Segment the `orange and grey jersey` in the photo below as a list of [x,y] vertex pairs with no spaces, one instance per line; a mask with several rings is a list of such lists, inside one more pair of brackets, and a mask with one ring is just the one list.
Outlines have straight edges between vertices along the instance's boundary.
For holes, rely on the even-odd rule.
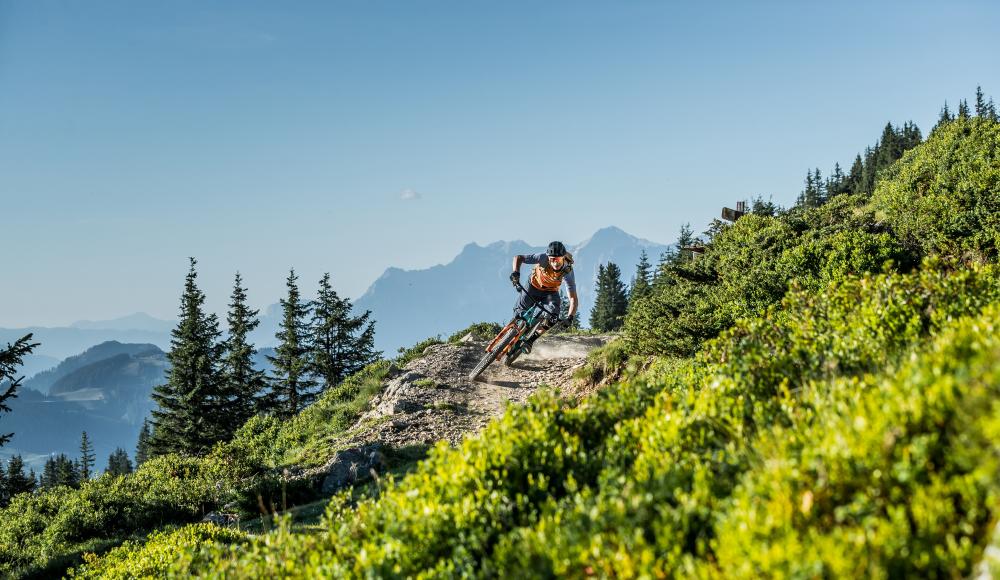
[[535,265],[531,275],[531,285],[539,290],[551,292],[557,292],[564,280],[570,293],[576,293],[575,276],[573,272],[573,260],[570,254],[566,253],[566,262],[562,269],[556,270],[551,267],[548,260],[548,256],[544,253],[520,255],[523,263]]

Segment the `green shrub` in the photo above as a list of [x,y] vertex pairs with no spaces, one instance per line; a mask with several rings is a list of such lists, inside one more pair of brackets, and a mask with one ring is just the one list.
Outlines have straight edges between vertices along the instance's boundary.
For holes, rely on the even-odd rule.
[[182,527],[174,531],[160,531],[152,533],[144,542],[127,542],[100,557],[90,554],[85,555],[83,564],[67,571],[70,578],[119,578],[123,579],[164,576],[168,570],[183,570],[197,566],[208,548],[220,544],[240,544],[248,538],[245,533],[205,523]]
[[871,204],[879,220],[885,223],[904,246],[923,255],[940,254],[979,260],[996,260],[1000,243],[1000,124],[986,119],[955,120],[939,128],[924,144],[910,151],[898,162],[892,166],[873,194]]
[[504,326],[494,322],[481,322],[473,324],[466,328],[458,331],[451,335],[448,340],[449,343],[457,343],[467,335],[471,334],[474,340],[484,341],[493,339],[500,331]]
[[399,348],[399,355],[394,361],[397,366],[404,367],[410,362],[422,356],[428,347],[442,343],[439,337],[430,337],[407,349]]

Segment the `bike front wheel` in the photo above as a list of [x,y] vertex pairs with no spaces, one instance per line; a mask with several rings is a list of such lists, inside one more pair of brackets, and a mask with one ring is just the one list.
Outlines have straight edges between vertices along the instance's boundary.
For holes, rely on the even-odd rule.
[[519,328],[516,326],[512,326],[505,330],[505,334],[495,343],[493,348],[489,349],[469,375],[468,377],[470,381],[474,381],[496,358],[498,353],[502,353],[509,344],[519,336]]

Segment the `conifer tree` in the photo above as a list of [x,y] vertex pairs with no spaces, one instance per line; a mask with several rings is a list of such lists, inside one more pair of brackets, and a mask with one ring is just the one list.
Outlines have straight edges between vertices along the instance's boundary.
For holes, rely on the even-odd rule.
[[628,300],[625,286],[621,281],[621,273],[619,267],[610,261],[607,265],[599,265],[596,297],[590,320],[590,325],[592,329],[602,332],[614,331],[621,327],[628,307]]
[[987,115],[987,107],[985,97],[980,85],[976,86],[975,99],[974,107],[976,116],[984,119]]
[[249,342],[249,334],[259,325],[258,310],[253,310],[248,307],[246,289],[242,285],[241,275],[236,273],[227,320],[229,329],[228,337],[223,345],[224,353],[221,363],[221,400],[224,406],[223,412],[225,419],[221,436],[227,441],[258,409],[267,388],[265,373],[254,366],[255,346]]
[[85,430],[82,433],[80,448],[81,455],[79,460],[80,474],[81,479],[85,481],[90,479],[93,472],[95,461],[94,449],[92,443],[89,439]]
[[148,460],[150,456],[150,444],[152,436],[150,425],[148,419],[145,419],[138,437],[135,456],[136,462],[136,467],[140,466]]
[[9,500],[12,495],[10,490],[6,471],[2,460],[0,460],[0,508],[5,507],[9,504]]
[[186,278],[177,327],[172,332],[171,349],[167,356],[171,365],[166,383],[155,387],[152,397],[159,407],[153,411],[153,434],[149,450],[154,456],[175,452],[199,455],[207,452],[223,433],[221,425],[225,420],[220,416],[221,398],[218,367],[221,354],[219,325],[216,315],[204,313],[205,294],[197,287],[196,259],[190,257],[190,268]]
[[954,120],[954,116],[950,110],[948,106],[947,101],[945,101],[944,105],[940,112],[938,120],[932,131]]
[[[10,412],[11,408],[7,405],[7,401],[17,397],[17,390],[23,378],[16,376],[16,371],[23,363],[23,357],[29,355],[38,344],[31,342],[32,334],[27,334],[12,344],[8,343],[5,349],[0,349],[0,414]],[[13,433],[0,433],[0,448],[11,439]]]
[[133,472],[133,468],[132,463],[124,449],[118,447],[115,451],[110,454],[108,461],[108,465],[105,472],[114,475],[126,475]]
[[273,366],[274,373],[270,379],[271,387],[269,409],[279,417],[286,418],[293,416],[317,397],[315,388],[317,383],[310,374],[309,353],[311,349],[309,342],[309,330],[306,319],[310,311],[309,305],[301,300],[297,284],[297,277],[293,268],[286,281],[288,296],[280,301],[283,313],[283,319],[275,336],[280,341],[273,357],[267,357]]
[[830,198],[845,192],[845,184],[846,178],[838,161],[834,166],[834,168],[826,184],[827,197]]
[[374,350],[374,321],[369,321],[371,314],[370,310],[356,317],[351,317],[352,305],[348,299],[339,297],[331,286],[329,272],[320,280],[317,298],[314,302],[310,330],[311,345],[310,368],[311,373],[323,381],[322,390],[329,389],[376,360],[380,354]]
[[46,461],[42,477],[41,488],[49,489],[59,486],[78,487],[80,482],[80,473],[79,468],[75,462],[71,460],[64,454],[60,454],[56,456],[51,457]]
[[637,265],[636,272],[631,282],[629,293],[629,301],[631,302],[638,298],[642,298],[648,295],[651,291],[651,283],[650,272],[651,268],[646,251],[644,248],[640,255],[640,259]]
[[864,171],[862,158],[860,154],[858,154],[855,159],[846,180],[846,191],[852,193],[857,193],[862,191],[863,183],[863,175]]
[[962,99],[959,103],[958,113],[957,118],[964,120],[970,118],[970,113],[968,104],[966,100]]
[[9,461],[7,473],[7,480],[8,492],[11,497],[21,493],[29,493],[34,491],[35,487],[35,479],[33,470],[30,474],[30,477],[25,475],[24,470],[24,463],[21,455],[15,455]]

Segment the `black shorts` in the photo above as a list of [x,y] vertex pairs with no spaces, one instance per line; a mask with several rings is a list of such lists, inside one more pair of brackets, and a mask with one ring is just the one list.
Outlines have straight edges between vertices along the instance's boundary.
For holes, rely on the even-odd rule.
[[560,311],[561,299],[559,291],[547,291],[539,290],[529,283],[527,286],[527,295],[523,292],[519,292],[518,299],[514,308],[515,314],[519,314],[524,312],[537,302],[544,305],[554,314],[553,319],[558,318]]

